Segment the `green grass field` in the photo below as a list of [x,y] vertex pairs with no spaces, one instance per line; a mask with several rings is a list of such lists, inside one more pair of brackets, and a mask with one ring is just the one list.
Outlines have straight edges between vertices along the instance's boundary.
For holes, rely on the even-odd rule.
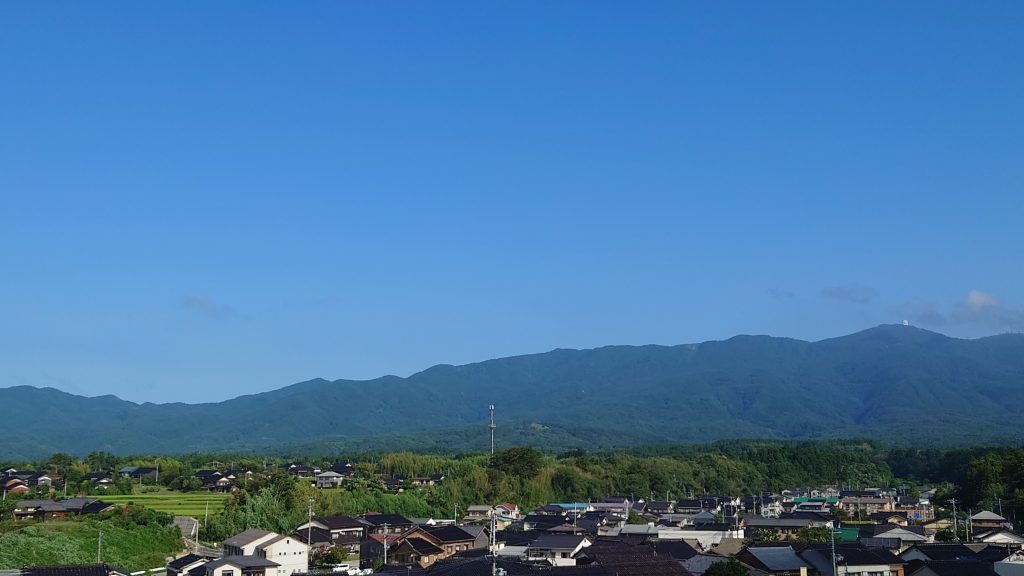
[[163,492],[123,495],[102,496],[102,500],[117,504],[126,504],[131,503],[178,516],[187,516],[202,518],[206,511],[207,502],[209,505],[209,513],[213,515],[222,512],[226,501],[231,497],[227,494],[206,492],[190,492],[184,493],[168,491]]

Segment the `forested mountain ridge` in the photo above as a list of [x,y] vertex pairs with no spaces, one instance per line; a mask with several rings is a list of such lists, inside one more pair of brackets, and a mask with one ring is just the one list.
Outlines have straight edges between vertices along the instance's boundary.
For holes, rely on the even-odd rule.
[[484,448],[487,403],[498,405],[499,443],[534,443],[554,447],[601,447],[659,442],[697,442],[725,438],[805,438],[859,436],[899,443],[955,444],[1019,442],[1024,435],[1023,407],[1011,400],[1024,390],[1024,335],[1008,334],[971,340],[956,339],[913,327],[885,325],[846,336],[814,342],[764,336],[738,336],[727,340],[675,346],[612,346],[587,350],[559,350],[458,366],[438,365],[406,378],[389,376],[367,381],[314,379],[273,391],[210,404],[137,404],[108,396],[89,398],[24,386],[0,389],[0,404],[7,409],[0,421],[0,457],[33,457],[59,451],[84,453],[90,451],[179,453],[200,450],[257,450],[297,446],[314,453],[321,443],[334,449],[385,442],[391,448],[435,443],[445,450]]

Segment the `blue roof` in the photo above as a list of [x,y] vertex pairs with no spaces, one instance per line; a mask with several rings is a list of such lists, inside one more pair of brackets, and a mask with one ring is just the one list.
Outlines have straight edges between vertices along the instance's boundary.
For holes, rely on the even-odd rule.
[[589,507],[589,504],[583,503],[556,503],[555,506],[558,506],[564,509],[578,509],[582,508],[584,509]]

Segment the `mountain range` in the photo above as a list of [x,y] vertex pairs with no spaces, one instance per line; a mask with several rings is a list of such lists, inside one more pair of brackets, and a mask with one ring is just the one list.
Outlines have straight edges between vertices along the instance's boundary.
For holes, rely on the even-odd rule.
[[177,453],[200,451],[326,453],[379,449],[484,450],[487,445],[487,405],[497,405],[497,447],[526,444],[555,448],[606,448],[643,444],[701,442],[727,438],[814,438],[861,437],[901,444],[960,445],[975,443],[1019,443],[1024,434],[1024,404],[1018,401],[1024,389],[1024,334],[1008,334],[965,340],[903,325],[884,325],[850,335],[814,342],[766,336],[737,336],[727,340],[672,346],[613,346],[584,350],[562,349],[459,366],[439,365],[405,378],[390,376],[364,381],[315,379],[276,390],[214,403],[137,404],[112,396],[82,397],[52,389],[21,386],[0,389],[0,460],[36,458],[56,452]]

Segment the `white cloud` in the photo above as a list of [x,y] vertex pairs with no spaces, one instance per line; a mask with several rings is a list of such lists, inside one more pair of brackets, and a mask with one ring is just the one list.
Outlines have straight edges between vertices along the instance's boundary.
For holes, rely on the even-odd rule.
[[956,307],[950,318],[956,323],[983,326],[994,330],[1007,331],[1024,331],[1024,310],[1007,306],[994,296],[979,290],[971,290]]

